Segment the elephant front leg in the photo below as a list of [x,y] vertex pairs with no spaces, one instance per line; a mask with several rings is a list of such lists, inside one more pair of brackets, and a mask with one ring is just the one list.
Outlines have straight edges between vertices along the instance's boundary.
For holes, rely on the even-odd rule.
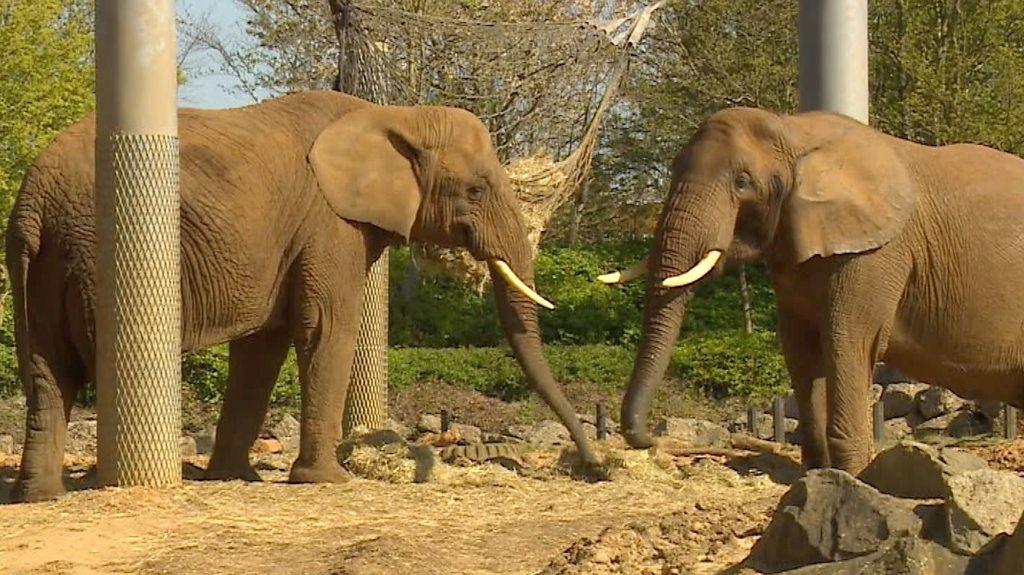
[[312,291],[301,296],[299,332],[295,336],[299,372],[302,389],[299,454],[291,469],[289,481],[295,483],[335,483],[347,481],[351,476],[337,461],[336,449],[341,437],[343,412],[349,384],[360,317],[365,269],[361,267],[350,272],[360,280],[344,287],[339,286],[331,297]]
[[778,330],[781,345],[791,380],[798,406],[802,436],[801,444],[802,460],[805,468],[810,469],[830,467],[830,460],[826,427],[828,406],[826,389],[827,385],[821,351],[820,338],[816,330],[812,329],[789,316],[780,306]]
[[262,426],[272,390],[290,345],[290,338],[287,329],[277,329],[258,333],[231,343],[229,354],[229,379],[217,428],[215,445],[204,479],[260,481],[259,476],[249,463],[249,451]]

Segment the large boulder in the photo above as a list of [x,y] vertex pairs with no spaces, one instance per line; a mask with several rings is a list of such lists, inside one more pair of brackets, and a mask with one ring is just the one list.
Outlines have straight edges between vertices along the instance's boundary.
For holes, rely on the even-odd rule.
[[658,421],[655,426],[654,431],[656,435],[678,439],[693,447],[712,447],[721,448],[728,447],[731,443],[731,435],[727,429],[719,425],[702,420],[683,418],[667,417]]
[[764,534],[752,549],[747,561],[750,566],[768,573],[774,573],[818,563],[841,561],[872,554],[903,537],[914,537],[933,527],[924,523],[922,516],[929,517],[931,513],[916,513],[913,503],[883,494],[844,471],[833,469],[811,470],[803,479],[796,482],[782,498]]
[[[950,549],[959,553],[968,554],[976,553],[998,534],[1012,532],[1017,524],[1018,519],[1024,512],[1024,480],[1011,472],[986,469],[969,470],[947,478],[946,511],[946,534]],[[1024,563],[1020,570],[1024,573]]]
[[948,492],[947,481],[951,476],[971,470],[987,469],[987,464],[983,459],[968,453],[946,448],[940,449],[927,445],[909,441],[898,444],[878,454],[860,474],[859,479],[888,495],[905,498],[924,499],[935,499],[944,498]]
[[873,382],[877,384],[888,385],[895,383],[908,382],[914,382],[912,378],[904,374],[898,369],[893,366],[881,362],[876,364],[873,376]]
[[966,401],[945,388],[936,386],[932,386],[917,395],[917,403],[920,414],[927,420],[951,413],[955,412],[966,405]]
[[936,543],[926,540],[910,538],[900,538],[890,545],[871,554],[841,562],[812,565],[785,572],[784,575],[965,575],[971,559],[953,553]]
[[917,411],[917,398],[918,394],[928,389],[929,385],[917,383],[904,383],[893,383],[885,387],[880,399],[884,407],[884,416],[886,420],[905,417]]
[[925,439],[938,436],[945,436],[957,438],[971,437],[992,432],[992,423],[986,418],[970,410],[963,410],[945,414],[929,420],[917,426],[914,430],[914,436],[920,439]]
[[994,575],[1018,575],[1024,572],[1024,515],[1022,515],[1014,533],[1006,542],[1002,548],[1001,553],[996,562],[996,567],[994,571]]

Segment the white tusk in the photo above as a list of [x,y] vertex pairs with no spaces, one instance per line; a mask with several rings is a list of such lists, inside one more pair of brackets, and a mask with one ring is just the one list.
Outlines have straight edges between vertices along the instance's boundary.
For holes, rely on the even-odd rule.
[[493,264],[505,280],[512,286],[535,303],[547,309],[554,309],[555,307],[552,303],[540,295],[522,281],[512,270],[507,263],[501,260],[494,260]]
[[718,250],[712,250],[699,262],[689,270],[683,274],[665,279],[662,283],[663,286],[671,288],[687,286],[697,281],[706,275],[713,269],[720,259],[722,252]]
[[648,259],[646,257],[630,268],[624,271],[618,271],[598,276],[597,280],[602,283],[607,284],[614,284],[628,282],[646,275],[648,267]]

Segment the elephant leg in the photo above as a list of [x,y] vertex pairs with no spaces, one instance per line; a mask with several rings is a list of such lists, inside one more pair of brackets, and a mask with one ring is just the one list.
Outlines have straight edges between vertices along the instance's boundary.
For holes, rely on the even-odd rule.
[[798,406],[802,432],[801,450],[803,465],[808,469],[829,467],[830,463],[826,431],[827,407],[826,378],[821,356],[820,339],[815,331],[806,327],[788,316],[780,310],[779,329],[779,336]]
[[292,315],[296,323],[295,342],[300,381],[302,387],[299,454],[291,469],[289,481],[295,483],[337,483],[347,481],[350,477],[337,460],[336,449],[341,437],[342,418],[348,389],[360,316],[367,266],[360,234],[349,242],[340,241],[343,248],[312,249],[301,257],[296,298]]
[[874,451],[870,412],[870,390],[875,361],[884,354],[905,282],[905,276],[896,277],[904,268],[876,253],[871,256],[863,256],[850,260],[830,278],[828,307],[822,339],[825,361],[828,418],[826,430],[831,465],[856,475],[870,462]]
[[289,348],[290,340],[287,329],[275,329],[260,332],[229,343],[229,377],[220,417],[218,422],[214,449],[205,474],[206,479],[259,481],[260,477],[251,466],[249,460],[249,451],[263,424],[271,393]]
[[84,382],[79,369],[75,369],[65,358],[66,354],[34,347],[29,365],[22,368],[27,410],[24,447],[19,474],[11,495],[12,501],[21,502],[39,501],[58,497],[65,492],[62,476],[67,426],[73,401]]

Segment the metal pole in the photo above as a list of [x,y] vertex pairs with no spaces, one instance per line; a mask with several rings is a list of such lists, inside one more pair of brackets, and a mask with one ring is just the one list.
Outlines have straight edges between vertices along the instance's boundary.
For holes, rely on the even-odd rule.
[[96,9],[97,129],[96,133],[97,293],[96,327],[98,418],[98,477],[101,484],[163,486],[180,484],[180,268],[177,112],[177,84],[175,10],[173,0],[138,2],[97,0]]
[[800,0],[798,21],[799,41],[799,101],[801,110],[826,110],[844,114],[867,124],[869,117],[868,65],[868,0]]

